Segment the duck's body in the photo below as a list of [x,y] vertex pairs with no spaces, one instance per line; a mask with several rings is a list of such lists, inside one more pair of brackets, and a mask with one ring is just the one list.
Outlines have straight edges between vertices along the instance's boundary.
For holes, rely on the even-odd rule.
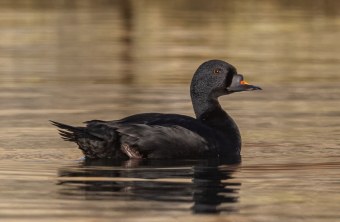
[[[87,122],[86,127],[74,127],[58,123],[53,123],[57,126],[70,132],[61,132],[65,140],[76,142],[84,153],[89,158],[124,158],[127,156],[130,158],[196,158],[214,157],[232,155],[239,155],[241,146],[240,134],[236,125],[229,116],[225,121],[216,120],[215,118],[210,118],[203,120],[198,120],[188,116],[174,114],[146,113],[131,116],[120,120],[112,121],[103,121],[95,120]],[[223,109],[221,115],[226,115]],[[223,149],[229,147],[233,149]],[[217,117],[213,115],[210,117]]]
[[222,109],[216,97],[238,91],[261,89],[258,87],[252,86],[245,83],[242,76],[237,74],[235,68],[229,64],[219,60],[211,60],[201,65],[194,75],[191,86],[191,95],[196,118],[177,114],[146,113],[133,115],[120,120],[110,121],[93,120],[86,122],[86,127],[75,127],[55,122],[51,122],[55,125],[60,128],[60,133],[65,140],[76,142],[87,158],[117,158],[121,159],[134,158],[166,159],[173,158],[188,158],[192,159],[213,157],[228,158],[240,156],[241,144],[241,137],[237,126],[230,116]]

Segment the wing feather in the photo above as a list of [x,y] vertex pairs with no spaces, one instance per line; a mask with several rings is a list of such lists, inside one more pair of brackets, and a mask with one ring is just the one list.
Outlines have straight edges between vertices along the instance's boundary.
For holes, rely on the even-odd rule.
[[166,126],[139,124],[125,124],[117,127],[116,130],[120,135],[120,144],[127,144],[144,156],[150,158],[170,158],[179,157],[184,158],[185,156],[196,157],[204,156],[209,149],[209,144],[205,139],[196,133],[178,125]]

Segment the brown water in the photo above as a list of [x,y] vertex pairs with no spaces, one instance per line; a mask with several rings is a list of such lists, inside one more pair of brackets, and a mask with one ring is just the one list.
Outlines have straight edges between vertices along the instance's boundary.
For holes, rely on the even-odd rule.
[[[280,0],[246,1],[122,1],[4,1],[0,2],[0,96],[0,220],[9,221],[230,221],[340,221],[340,83],[340,1],[314,0],[287,1]],[[211,58],[224,59],[234,64],[247,80],[264,88],[262,92],[246,92],[221,98],[221,103],[239,125],[243,137],[242,164],[234,165],[200,161],[164,162],[141,162],[129,161],[121,163],[83,162],[81,153],[74,144],[63,142],[49,123],[49,119],[75,124],[91,119],[109,120],[140,112],[163,112],[193,115],[188,90],[192,74],[200,63]]]

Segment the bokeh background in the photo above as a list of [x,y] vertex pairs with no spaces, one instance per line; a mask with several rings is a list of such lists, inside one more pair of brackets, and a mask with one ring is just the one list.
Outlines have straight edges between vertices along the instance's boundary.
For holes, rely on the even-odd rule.
[[339,61],[339,2],[330,0],[304,0],[292,1],[288,0],[238,1],[234,0],[190,1],[155,1],[151,0],[129,1],[120,0],[110,1],[74,0],[66,1],[20,0],[8,1],[2,0],[0,4],[1,50],[0,54],[1,70],[1,84],[44,83],[79,83],[142,84],[146,85],[165,84],[188,84],[193,71],[202,61],[213,58],[225,59],[236,65],[243,72],[253,80],[262,83],[328,82],[338,80],[339,76],[337,72]]

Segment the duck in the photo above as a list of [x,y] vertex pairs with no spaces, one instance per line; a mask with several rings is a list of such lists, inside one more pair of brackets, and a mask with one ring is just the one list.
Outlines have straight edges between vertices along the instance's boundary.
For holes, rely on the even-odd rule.
[[242,74],[238,74],[237,69],[232,65],[224,61],[215,59],[204,62],[200,65],[193,75],[190,87],[190,94],[195,117],[178,114],[160,113],[142,113],[133,115],[117,120],[110,121],[96,120],[92,120],[84,122],[85,126],[73,126],[54,121],[50,122],[59,129],[59,133],[63,140],[76,143],[87,159],[177,159],[238,158],[241,154],[241,137],[239,129],[235,122],[227,112],[223,109],[218,100],[219,96],[229,95],[238,92],[247,91],[262,90],[259,86],[252,85],[246,82]]

